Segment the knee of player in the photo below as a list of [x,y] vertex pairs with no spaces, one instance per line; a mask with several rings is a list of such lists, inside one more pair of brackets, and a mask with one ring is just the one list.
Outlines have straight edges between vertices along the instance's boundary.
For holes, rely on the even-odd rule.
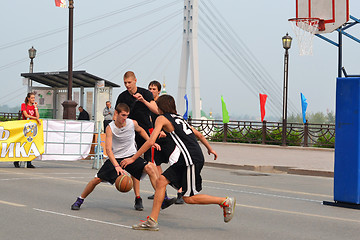
[[194,203],[191,197],[189,197],[183,196],[183,199],[185,203],[190,204],[194,204]]
[[149,175],[151,175],[149,176],[155,175],[157,174],[157,170],[155,165],[152,163],[148,163],[144,168],[145,172]]
[[97,185],[97,184],[101,183],[102,180],[100,178],[96,177],[94,177],[92,181],[92,183]]
[[168,183],[166,178],[162,175],[159,175],[161,176],[157,179],[156,184],[157,187],[166,186]]

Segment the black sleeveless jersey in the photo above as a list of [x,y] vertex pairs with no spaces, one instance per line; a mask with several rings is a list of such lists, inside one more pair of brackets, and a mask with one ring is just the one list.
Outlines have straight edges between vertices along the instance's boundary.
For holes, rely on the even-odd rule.
[[189,124],[184,120],[182,116],[175,114],[166,113],[162,115],[167,118],[173,125],[175,130],[172,132],[170,132],[170,135],[174,141],[176,145],[180,150],[184,158],[186,166],[193,165],[196,163],[204,163],[204,157],[201,149],[195,135],[192,130]]

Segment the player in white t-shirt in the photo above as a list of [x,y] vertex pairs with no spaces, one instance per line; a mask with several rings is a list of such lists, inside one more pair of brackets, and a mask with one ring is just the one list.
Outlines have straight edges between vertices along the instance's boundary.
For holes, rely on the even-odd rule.
[[[155,164],[152,163],[145,160],[140,157],[136,159],[133,163],[128,165],[124,168],[120,168],[120,164],[123,159],[133,156],[137,151],[135,143],[135,131],[139,133],[146,141],[149,137],[143,128],[141,128],[135,120],[128,119],[128,117],[130,110],[127,104],[121,103],[116,106],[114,117],[115,121],[111,122],[106,130],[106,138],[105,142],[106,148],[106,152],[109,157],[105,162],[96,175],[87,185],[80,196],[71,207],[72,210],[79,210],[81,205],[86,197],[90,194],[99,183],[104,182],[108,182],[113,185],[119,175],[126,174],[125,170],[135,178],[140,180],[143,174],[148,174],[153,187],[155,190],[156,181],[159,176]],[[174,203],[176,199],[165,199],[162,208],[166,208]],[[154,144],[154,147],[159,148],[158,144]]]

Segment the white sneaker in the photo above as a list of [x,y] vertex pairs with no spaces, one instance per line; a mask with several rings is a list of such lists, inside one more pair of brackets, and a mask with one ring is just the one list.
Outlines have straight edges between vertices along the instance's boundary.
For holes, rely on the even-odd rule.
[[143,221],[136,225],[134,225],[131,227],[135,230],[141,230],[158,231],[159,229],[158,224],[153,218],[149,217],[148,216],[146,221]]
[[230,221],[233,218],[235,210],[236,203],[236,199],[235,198],[231,198],[227,197],[225,201],[220,205],[223,209],[224,221],[226,223]]

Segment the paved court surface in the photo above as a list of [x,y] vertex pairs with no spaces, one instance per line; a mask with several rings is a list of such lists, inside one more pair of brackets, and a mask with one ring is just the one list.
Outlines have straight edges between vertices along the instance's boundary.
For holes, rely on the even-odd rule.
[[[141,219],[145,219],[151,211],[152,201],[145,198],[154,192],[147,177],[141,184],[141,192],[144,202],[145,211],[139,212],[133,209],[134,196],[132,192],[122,194],[116,191],[114,187],[107,184],[100,184],[86,200],[80,211],[70,211],[70,206],[96,172],[89,161],[63,162],[58,161],[34,162],[36,169],[15,169],[11,163],[0,163],[0,239],[34,239],[38,240],[59,239],[202,239],[210,240],[227,239],[285,239],[359,239],[360,219],[360,211],[322,205],[322,201],[332,201],[333,178],[321,177],[266,173],[236,169],[204,167],[203,174],[203,193],[221,196],[233,196],[237,197],[236,214],[233,220],[226,225],[223,221],[221,209],[217,206],[175,205],[161,212],[159,220],[160,232],[133,231],[130,227]],[[175,190],[168,188],[169,193],[175,196]]]
[[[227,143],[210,143],[217,152],[219,156],[218,160],[214,161],[211,157],[206,154],[206,162],[210,165],[219,165],[242,169],[253,170],[264,172],[281,172],[295,174],[332,177],[334,172],[334,149],[302,147],[297,147],[269,145],[251,144]],[[204,153],[206,153],[206,148],[201,145]]]

